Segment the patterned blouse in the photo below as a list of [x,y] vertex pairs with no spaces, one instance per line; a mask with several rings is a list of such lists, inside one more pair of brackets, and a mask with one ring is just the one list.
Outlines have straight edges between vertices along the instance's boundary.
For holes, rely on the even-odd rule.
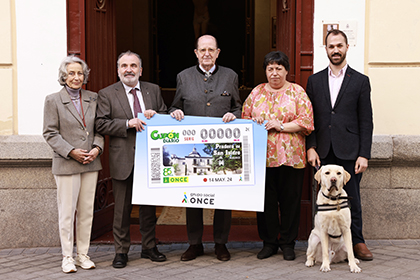
[[306,129],[296,133],[287,133],[276,131],[274,128],[268,131],[267,156],[266,167],[277,167],[283,165],[290,166],[296,168],[304,168],[306,164],[306,158],[305,137],[311,133],[314,129],[312,105],[307,95],[302,87],[297,84],[291,83],[286,89],[276,92],[269,92],[265,87],[266,83],[262,83],[254,88],[244,103],[242,111],[242,119],[250,119],[261,116],[266,120],[277,119],[283,123],[292,122]]

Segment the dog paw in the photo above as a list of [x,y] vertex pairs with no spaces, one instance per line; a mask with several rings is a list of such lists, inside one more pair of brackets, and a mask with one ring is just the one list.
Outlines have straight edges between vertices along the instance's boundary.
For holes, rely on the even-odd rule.
[[314,260],[307,260],[305,264],[307,267],[311,267],[314,266],[315,262]]
[[358,264],[360,263],[359,259],[355,258],[355,263]]
[[331,271],[330,266],[328,265],[323,265],[325,264],[321,265],[320,270],[320,271],[324,272],[328,272]]
[[351,273],[359,273],[363,270],[355,264],[356,265],[351,265],[350,268]]

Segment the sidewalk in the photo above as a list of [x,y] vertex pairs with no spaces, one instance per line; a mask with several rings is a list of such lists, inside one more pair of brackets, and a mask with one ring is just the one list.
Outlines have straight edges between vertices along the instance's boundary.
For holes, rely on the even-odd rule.
[[350,273],[347,263],[331,264],[331,272],[325,273],[319,272],[319,263],[310,269],[305,266],[307,242],[296,242],[296,261],[284,261],[281,252],[265,260],[255,258],[262,246],[262,242],[233,242],[227,244],[233,258],[226,262],[217,261],[214,254],[214,243],[205,243],[205,255],[188,262],[180,262],[180,256],[187,248],[188,244],[169,244],[159,245],[159,250],[167,256],[168,261],[160,263],[140,258],[141,245],[133,245],[129,254],[129,262],[126,268],[120,269],[114,269],[111,265],[114,255],[114,245],[91,245],[89,255],[98,267],[92,270],[84,270],[79,267],[77,273],[67,274],[61,273],[61,249],[57,247],[51,248],[0,249],[0,279],[115,279],[206,279],[303,279],[307,280],[320,279],[420,279],[420,240],[371,240],[366,242],[374,256],[374,260],[369,262],[361,262],[362,273],[358,274]]

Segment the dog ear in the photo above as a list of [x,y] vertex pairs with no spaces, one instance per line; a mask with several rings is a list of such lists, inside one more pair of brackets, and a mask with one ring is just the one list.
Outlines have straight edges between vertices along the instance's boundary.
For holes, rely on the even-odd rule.
[[346,184],[351,178],[351,177],[350,173],[345,170],[344,169],[343,167],[344,175],[344,184]]
[[324,167],[321,167],[315,174],[314,176],[315,180],[319,183],[321,183],[321,179],[322,169]]

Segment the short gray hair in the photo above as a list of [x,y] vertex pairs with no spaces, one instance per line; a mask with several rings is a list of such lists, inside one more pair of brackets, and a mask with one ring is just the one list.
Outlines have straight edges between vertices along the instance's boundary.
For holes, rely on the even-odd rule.
[[126,50],[128,51],[122,53],[118,56],[117,63],[117,70],[119,67],[119,62],[122,56],[127,55],[133,55],[137,56],[137,57],[139,60],[139,68],[143,67],[142,66],[142,60],[139,54],[136,53],[129,50]]
[[68,75],[67,68],[68,65],[73,63],[77,63],[81,64],[83,72],[84,77],[83,84],[86,84],[88,80],[90,70],[86,62],[79,58],[74,55],[70,55],[66,57],[65,57],[61,63],[59,67],[59,76],[58,80],[60,84],[60,85],[64,86],[66,84],[66,80]]

